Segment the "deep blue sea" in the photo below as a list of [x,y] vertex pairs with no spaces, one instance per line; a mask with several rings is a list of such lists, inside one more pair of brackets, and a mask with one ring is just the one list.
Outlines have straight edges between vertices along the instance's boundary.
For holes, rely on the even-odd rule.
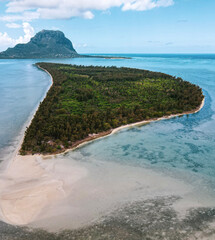
[[[48,59],[43,61],[82,65],[90,65],[127,67],[138,68],[167,73],[184,79],[200,86],[203,90],[205,97],[205,104],[202,110],[196,114],[188,115],[167,120],[151,123],[144,126],[125,129],[111,136],[96,141],[67,154],[64,158],[71,158],[84,162],[91,161],[91,159],[110,163],[111,162],[126,166],[149,169],[184,181],[196,185],[197,191],[201,192],[204,187],[212,196],[215,192],[215,74],[215,54],[113,54],[111,56],[115,56],[130,57],[132,59],[111,59],[93,58],[61,59]],[[0,60],[0,159],[4,162],[8,160],[14,152],[17,146],[23,131],[36,108],[44,96],[51,83],[50,78],[46,73],[36,68],[34,63],[42,60]],[[192,232],[202,231],[204,223],[202,223],[201,216],[196,213],[199,229],[191,224]],[[182,234],[180,238],[159,238],[153,237],[147,239],[186,239],[187,235]],[[215,214],[210,212],[205,219],[210,215],[210,221],[213,222]],[[77,239],[88,239],[78,235]],[[139,238],[119,238],[117,239],[139,239]],[[115,239],[110,237],[100,239]],[[71,239],[62,237],[61,239]],[[156,229],[159,233],[160,228]],[[181,227],[180,231],[185,230]]]

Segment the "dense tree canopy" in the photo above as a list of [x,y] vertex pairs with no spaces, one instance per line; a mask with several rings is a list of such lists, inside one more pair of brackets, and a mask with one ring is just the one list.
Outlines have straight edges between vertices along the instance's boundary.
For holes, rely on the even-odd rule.
[[181,79],[162,73],[136,69],[110,67],[80,66],[60,64],[44,63],[38,63],[37,65],[46,70],[53,76],[53,84],[47,94],[46,98],[40,105],[31,124],[27,130],[21,150],[21,154],[32,153],[55,153],[71,147],[78,141],[87,138],[90,134],[103,132],[119,126],[140,121],[172,114],[182,113],[196,109],[201,103],[203,99],[202,91],[199,87]]

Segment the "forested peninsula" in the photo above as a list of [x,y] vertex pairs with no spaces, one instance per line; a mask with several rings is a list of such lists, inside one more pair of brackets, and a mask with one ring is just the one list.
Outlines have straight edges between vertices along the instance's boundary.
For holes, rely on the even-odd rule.
[[115,128],[128,124],[175,114],[188,113],[197,109],[201,104],[204,98],[201,88],[179,78],[162,73],[137,69],[110,67],[82,66],[48,63],[37,63],[37,66],[49,72],[53,78],[53,83],[44,100],[40,105],[30,125],[26,130],[24,140],[20,152],[21,155],[38,153],[47,154],[55,154],[76,146],[84,141],[88,141],[99,136],[103,136],[109,133]]

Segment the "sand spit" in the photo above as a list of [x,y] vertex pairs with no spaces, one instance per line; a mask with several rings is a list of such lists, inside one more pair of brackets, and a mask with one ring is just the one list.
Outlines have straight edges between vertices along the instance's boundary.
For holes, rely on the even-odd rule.
[[[122,202],[134,200],[138,198],[145,198],[158,196],[181,195],[188,195],[192,188],[181,182],[146,169],[142,169],[114,164],[110,164],[99,162],[82,163],[60,154],[56,156],[44,156],[40,155],[26,156],[21,156],[17,154],[11,161],[6,170],[0,176],[0,218],[7,223],[18,225],[25,225],[30,223],[37,227],[44,227],[50,230],[66,228],[74,228],[79,227],[92,221],[111,209],[112,209]],[[143,122],[120,127],[110,132],[113,134],[124,128],[148,123],[148,120]],[[193,202],[193,197],[188,203]],[[78,146],[82,146],[85,142]],[[203,107],[204,101],[201,107]]]
[[[64,229],[75,229],[86,226],[97,221],[111,212],[116,211],[122,206],[126,204],[141,200],[153,199],[159,197],[180,196],[174,207],[176,211],[186,213],[189,208],[194,206],[197,207],[210,206],[214,204],[214,197],[207,200],[207,195],[202,192],[200,193],[190,184],[179,179],[174,178],[162,173],[138,167],[126,166],[111,162],[107,162],[91,159],[88,161],[81,161],[73,160],[73,154],[68,154],[62,157],[59,156],[44,160],[40,157],[36,156],[28,157],[22,157],[18,156],[5,174],[0,176],[0,216],[1,220],[14,225],[26,225],[35,228],[41,228],[55,232]],[[78,157],[79,153],[75,155]]]
[[[45,206],[49,205],[65,197],[65,192],[63,188],[64,182],[62,177],[59,172],[56,175],[55,166],[55,162],[43,161],[41,157],[37,156],[21,156],[17,155],[12,163],[8,167],[3,174],[0,175],[0,215],[1,219],[8,223],[21,225],[26,224],[35,219],[35,218]],[[78,167],[74,166],[70,170],[71,177],[69,179],[71,185],[86,175],[86,171]]]
[[[130,200],[138,196],[141,189],[141,197],[146,197],[160,195],[185,194],[189,191],[186,185],[171,178],[155,173],[152,171],[136,168],[119,166],[115,164],[109,165],[102,163],[93,164],[93,168],[90,164],[82,164],[70,159],[60,158],[62,153],[57,155],[49,155],[45,156],[39,155],[33,155],[21,156],[17,154],[23,140],[22,137],[16,153],[0,176],[0,219],[8,223],[16,225],[25,225],[34,222],[40,227],[44,226],[48,228],[47,224],[54,227],[53,229],[68,227],[63,219],[67,219],[70,223],[73,222],[73,227],[77,227],[94,219],[115,206],[123,199]],[[204,99],[201,105],[198,109],[193,111],[140,122],[126,125],[101,134],[94,135],[86,141],[83,141],[67,151],[68,152],[93,140],[113,134],[125,128],[143,125],[151,122],[168,119],[186,114],[191,114],[200,111],[204,105]],[[51,220],[47,222],[45,219],[52,219],[54,216],[55,220],[52,225]]]

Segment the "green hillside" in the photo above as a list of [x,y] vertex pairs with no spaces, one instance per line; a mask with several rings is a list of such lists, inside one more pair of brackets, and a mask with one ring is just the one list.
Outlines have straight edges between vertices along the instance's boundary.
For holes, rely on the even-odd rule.
[[89,137],[90,134],[104,132],[123,125],[140,121],[194,110],[200,105],[203,99],[202,91],[199,87],[181,79],[166,74],[136,69],[109,67],[80,66],[60,64],[44,63],[38,63],[39,66],[46,70],[53,76],[54,82],[45,99],[41,104],[31,124],[27,130],[21,151],[22,154],[31,153],[56,153],[72,147],[79,141]]

